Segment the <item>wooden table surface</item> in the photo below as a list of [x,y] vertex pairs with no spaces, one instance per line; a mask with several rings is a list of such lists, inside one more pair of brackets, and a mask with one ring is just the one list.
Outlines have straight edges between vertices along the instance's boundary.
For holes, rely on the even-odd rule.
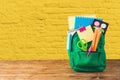
[[120,60],[107,60],[107,67],[105,71],[103,72],[88,73],[82,72],[76,72],[71,69],[69,65],[69,61],[67,60],[44,60],[40,61],[0,61],[0,80],[120,80]]

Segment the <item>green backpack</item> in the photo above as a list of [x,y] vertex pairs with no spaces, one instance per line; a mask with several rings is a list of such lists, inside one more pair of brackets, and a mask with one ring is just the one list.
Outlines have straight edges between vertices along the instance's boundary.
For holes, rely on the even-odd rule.
[[[79,72],[79,71],[86,72],[99,72],[103,71],[106,67],[106,54],[104,49],[105,39],[104,41],[104,36],[102,33],[97,47],[97,50],[95,52],[91,52],[89,56],[87,56],[87,51],[84,51],[80,50],[77,46],[77,42],[80,40],[78,35],[77,32],[73,35],[71,43],[71,50],[68,50],[69,59],[70,61],[70,65],[72,69]],[[92,42],[87,43],[88,45],[87,50],[88,50],[91,45]]]

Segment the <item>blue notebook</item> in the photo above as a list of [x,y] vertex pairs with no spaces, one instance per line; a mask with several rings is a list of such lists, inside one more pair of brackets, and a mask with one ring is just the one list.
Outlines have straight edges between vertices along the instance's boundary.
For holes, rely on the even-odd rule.
[[101,18],[95,18],[83,17],[77,17],[79,16],[75,17],[75,22],[74,29],[80,28],[80,27],[84,26],[88,26],[92,24],[94,20],[94,19],[101,20],[103,19]]
[[71,50],[71,46],[72,34],[68,33],[67,42],[67,47],[66,45],[67,49],[67,50]]

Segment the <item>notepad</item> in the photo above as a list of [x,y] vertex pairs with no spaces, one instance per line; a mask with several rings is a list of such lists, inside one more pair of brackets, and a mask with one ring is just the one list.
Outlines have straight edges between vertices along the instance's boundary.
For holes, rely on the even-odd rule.
[[87,26],[86,28],[85,26],[80,28],[77,30],[77,33],[80,39],[83,39],[87,42],[89,42],[93,40],[93,31],[91,27],[92,26]]

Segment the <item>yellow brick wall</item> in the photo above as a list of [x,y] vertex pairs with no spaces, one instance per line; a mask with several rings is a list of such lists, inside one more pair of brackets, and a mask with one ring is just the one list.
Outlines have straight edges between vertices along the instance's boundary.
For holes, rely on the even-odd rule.
[[108,30],[106,34],[106,44],[105,48],[107,53],[107,59],[120,59],[120,31],[120,0],[0,0],[0,59],[3,60],[19,60],[23,59],[28,60],[37,59],[35,60],[44,59],[68,59],[68,57],[66,49],[66,32],[68,29],[68,25],[67,20],[68,16],[72,15],[91,14],[95,14],[99,17],[101,17],[110,24]]

